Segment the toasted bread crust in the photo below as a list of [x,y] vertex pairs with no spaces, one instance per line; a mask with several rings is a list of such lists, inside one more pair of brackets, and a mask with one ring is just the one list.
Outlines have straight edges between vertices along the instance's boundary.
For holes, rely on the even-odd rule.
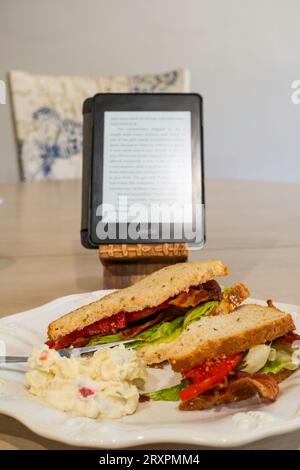
[[50,340],[55,340],[76,330],[80,330],[89,325],[104,318],[109,317],[121,311],[128,312],[132,312],[142,310],[147,307],[154,307],[160,304],[183,291],[187,291],[191,286],[195,286],[220,276],[224,276],[228,274],[228,268],[219,260],[209,260],[201,262],[180,263],[166,267],[151,274],[135,284],[127,288],[119,290],[107,295],[99,300],[84,306],[57,319],[48,326],[48,336]]
[[[249,292],[246,286],[241,283],[228,288],[224,294],[222,299],[220,303],[212,313],[212,315],[227,314],[231,312],[240,305],[243,301],[247,299],[249,295]],[[147,364],[156,364],[168,360],[169,355],[172,350],[172,346],[175,344],[176,340],[171,341],[173,342],[166,343],[152,344],[154,345],[149,344],[138,350],[139,355],[141,355]]]
[[230,288],[226,289],[222,296],[222,299],[220,303],[213,312],[213,315],[217,315],[225,313],[230,313],[236,308],[241,305],[242,302],[248,298],[250,294],[248,288],[244,284],[240,283]]
[[296,328],[291,315],[283,312],[273,307],[264,307],[257,305],[244,305],[229,315],[220,315],[216,317],[206,317],[192,325],[182,334],[177,338],[169,355],[169,361],[174,371],[179,372],[190,369],[204,362],[205,360],[233,354],[244,351],[255,345],[266,343],[286,334]]

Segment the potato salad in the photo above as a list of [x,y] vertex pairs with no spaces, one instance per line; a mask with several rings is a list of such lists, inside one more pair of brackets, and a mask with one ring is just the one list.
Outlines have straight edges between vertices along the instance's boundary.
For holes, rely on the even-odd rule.
[[90,357],[77,357],[65,358],[60,356],[58,352],[43,345],[42,347],[34,349],[28,360],[30,369],[26,374],[26,384],[30,392],[39,397],[49,405],[63,411],[70,412],[75,415],[92,418],[117,418],[134,413],[138,405],[139,397],[139,390],[143,385],[147,376],[146,365],[134,350],[127,349],[122,345],[112,348],[100,349]]

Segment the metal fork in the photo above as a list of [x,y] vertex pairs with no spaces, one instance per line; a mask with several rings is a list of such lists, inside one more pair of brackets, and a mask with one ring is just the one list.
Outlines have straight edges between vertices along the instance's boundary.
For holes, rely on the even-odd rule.
[[[61,357],[71,358],[72,357],[80,357],[81,355],[96,351],[100,349],[110,348],[122,344],[128,344],[136,341],[132,338],[131,340],[127,340],[108,343],[102,345],[98,345],[78,348],[67,348],[56,350]],[[7,363],[26,363],[28,360],[28,356],[0,356],[0,364]]]

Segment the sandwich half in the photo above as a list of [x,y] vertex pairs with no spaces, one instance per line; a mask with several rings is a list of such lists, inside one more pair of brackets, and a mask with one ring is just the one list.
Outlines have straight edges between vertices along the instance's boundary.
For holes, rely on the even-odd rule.
[[182,381],[176,386],[148,393],[141,398],[145,399],[164,400],[180,400],[179,410],[198,410],[209,409],[215,406],[247,399],[257,394],[266,400],[273,401],[277,398],[279,391],[278,383],[288,377],[299,367],[299,351],[298,347],[300,336],[294,332],[295,326],[291,315],[278,310],[270,303],[268,307],[256,305],[245,305],[237,309],[230,315],[222,315],[205,318],[193,324],[173,343],[172,348],[169,352],[169,361],[173,370],[182,374]]
[[219,260],[209,260],[202,262],[181,263],[169,266],[153,273],[130,287],[113,292],[97,301],[84,306],[57,319],[48,326],[48,347],[57,349],[101,344],[134,338],[135,342],[133,346],[137,348],[148,364],[162,362],[168,358],[169,343],[173,342],[190,325],[204,316],[230,312],[240,305],[249,295],[247,288],[241,283],[223,291],[216,280],[217,277],[227,275],[228,271],[226,266]]

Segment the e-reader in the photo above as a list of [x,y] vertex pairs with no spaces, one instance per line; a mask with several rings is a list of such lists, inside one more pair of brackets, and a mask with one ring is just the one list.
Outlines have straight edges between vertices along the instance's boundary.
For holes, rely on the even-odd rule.
[[81,241],[86,248],[97,248],[100,244],[137,243],[187,243],[191,246],[202,246],[205,241],[205,216],[203,150],[203,131],[202,98],[197,94],[120,94],[100,93],[85,101],[83,107],[83,168]]

